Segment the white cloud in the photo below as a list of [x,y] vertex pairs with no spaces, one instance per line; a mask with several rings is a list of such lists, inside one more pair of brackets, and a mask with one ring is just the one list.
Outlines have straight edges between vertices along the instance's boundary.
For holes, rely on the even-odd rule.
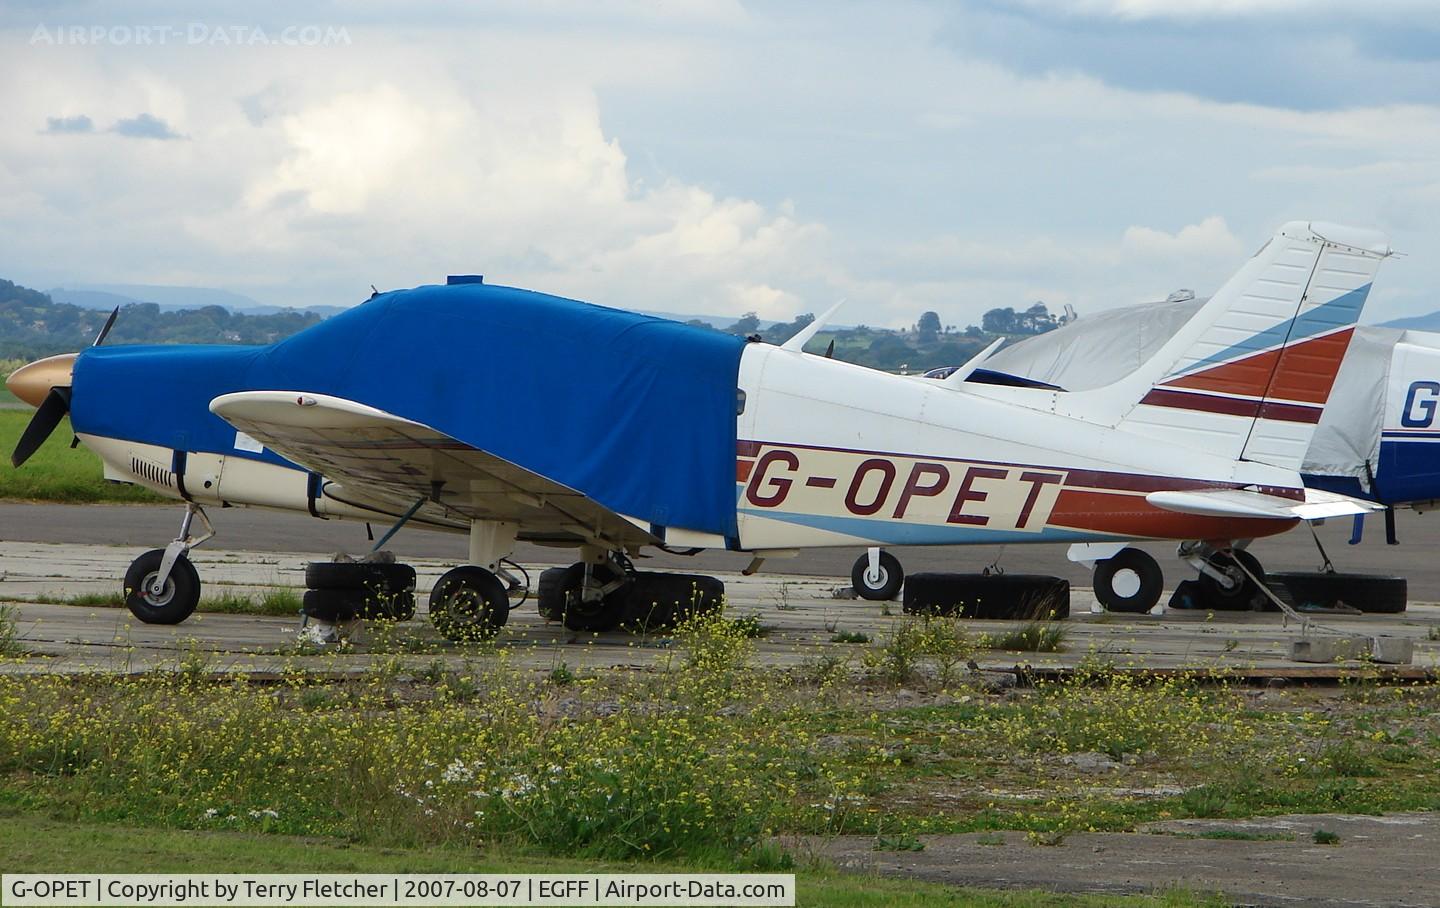
[[1125,231],[1121,245],[1123,252],[1143,258],[1182,259],[1186,258],[1213,259],[1243,255],[1243,245],[1230,231],[1224,219],[1218,216],[1211,216],[1196,224],[1186,226],[1173,234],[1144,226],[1131,226]]
[[[1348,0],[1012,0],[1012,5],[1039,13],[1060,13],[1083,16],[1104,16],[1134,20],[1160,19],[1189,20],[1233,18],[1256,18],[1295,13],[1316,16],[1358,12],[1356,5]],[[1396,16],[1433,12],[1433,5],[1424,0],[1386,0],[1383,4],[1375,3],[1369,13]]]
[[[545,10],[515,5],[497,22],[456,7],[459,25],[352,26],[353,46],[339,49],[32,48],[0,32],[0,81],[18,88],[0,98],[0,114],[17,127],[0,134],[0,275],[51,286],[71,281],[221,285],[273,302],[338,304],[361,300],[372,282],[384,288],[437,280],[450,272],[485,272],[488,279],[614,304],[675,311],[785,318],[848,298],[845,320],[903,326],[927,308],[962,326],[994,306],[1071,302],[1084,311],[1160,297],[1179,286],[1214,289],[1280,222],[1314,217],[1393,229],[1397,247],[1419,252],[1440,239],[1440,207],[1418,203],[1440,183],[1440,106],[1385,104],[1317,111],[1217,102],[1182,93],[1128,90],[1079,73],[1027,76],[934,46],[935,8],[908,4],[746,12],[720,1],[660,22],[637,9],[547,21]],[[44,135],[48,118],[82,113],[101,125],[148,110],[188,141],[138,143],[99,130],[83,137]],[[1430,258],[1414,257],[1392,305],[1435,308],[1422,289],[1440,279]]]

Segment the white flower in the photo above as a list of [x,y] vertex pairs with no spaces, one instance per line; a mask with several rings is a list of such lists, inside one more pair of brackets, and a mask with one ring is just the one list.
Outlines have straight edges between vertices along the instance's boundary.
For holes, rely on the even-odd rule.
[[212,819],[216,817],[219,813],[218,809],[214,808],[210,808],[205,811],[204,816],[207,819]]

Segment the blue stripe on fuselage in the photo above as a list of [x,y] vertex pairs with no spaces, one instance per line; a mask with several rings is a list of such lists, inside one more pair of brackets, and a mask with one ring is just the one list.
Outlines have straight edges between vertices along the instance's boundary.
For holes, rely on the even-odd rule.
[[888,545],[934,545],[1032,543],[1068,542],[1116,538],[1103,533],[1051,528],[1036,532],[906,523],[890,520],[792,513],[765,509],[741,508],[740,513],[856,537]]

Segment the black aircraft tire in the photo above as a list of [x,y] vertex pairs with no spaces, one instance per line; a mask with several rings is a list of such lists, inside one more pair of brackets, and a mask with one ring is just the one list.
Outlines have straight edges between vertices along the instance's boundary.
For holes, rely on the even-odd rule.
[[903,569],[897,558],[887,551],[881,551],[878,558],[879,577],[872,581],[869,577],[869,560],[868,553],[861,555],[852,568],[852,586],[858,596],[866,600],[879,601],[893,600],[900,592],[905,578]]
[[906,614],[948,615],[967,618],[1015,620],[1068,618],[1070,610],[1070,586],[1066,579],[1044,575],[994,575],[943,573],[917,573],[909,576],[905,582],[902,609]]
[[[1159,600],[1163,590],[1163,572],[1156,560],[1143,550],[1127,547],[1112,557],[1097,563],[1093,575],[1094,592],[1097,599],[1107,612],[1147,614]],[[1138,581],[1138,589],[1130,595],[1123,595],[1116,590],[1116,579],[1127,573],[1133,574]]]
[[477,566],[462,566],[450,570],[436,582],[429,599],[429,613],[432,624],[444,637],[455,642],[473,642],[493,638],[507,622],[510,609],[508,594],[502,581],[492,572]]
[[[584,580],[585,562],[579,562],[566,569],[566,574],[562,581],[562,609],[564,626],[568,629],[578,631],[602,632],[612,630],[620,625],[627,617],[626,608],[629,591],[629,583],[617,589],[596,602],[587,603],[580,600],[579,595]],[[593,567],[596,576],[605,583],[612,582],[616,577],[616,570],[608,565],[601,564]]]
[[164,556],[164,549],[155,549],[144,553],[133,561],[126,573],[124,581],[124,594],[127,607],[135,617],[145,623],[170,625],[179,624],[191,615],[199,603],[201,584],[197,571],[183,554],[177,558],[167,579],[164,591],[157,597],[147,591],[146,586],[158,572]]
[[410,565],[402,564],[351,562],[311,562],[306,566],[305,578],[307,588],[315,590],[370,590],[393,591],[414,590],[416,585],[416,571]]
[[311,617],[329,621],[341,621],[356,618],[385,621],[407,621],[414,617],[416,609],[416,598],[413,591],[383,592],[368,590],[336,589],[306,590],[303,600],[302,613]]
[[[1203,572],[1197,577],[1208,605],[1215,610],[1245,610],[1251,608],[1251,602],[1259,591],[1252,580],[1242,572],[1237,575],[1241,582],[1237,587],[1227,590],[1214,578]],[[1244,564],[1260,583],[1266,583],[1266,574],[1260,562],[1248,552],[1235,549],[1228,552],[1217,552],[1209,558],[1211,563],[1228,572],[1234,570],[1234,560]]]
[[1307,572],[1278,572],[1269,575],[1273,590],[1289,604],[1297,608],[1305,605],[1327,607],[1342,604],[1367,613],[1392,614],[1405,612],[1408,596],[1408,583],[1405,577],[1343,573]]
[[636,572],[634,582],[627,591],[627,612],[625,623],[639,630],[669,629],[693,616],[714,613],[724,606],[725,584],[717,578],[705,575],[652,572]]
[[316,619],[333,622],[350,620],[358,615],[365,605],[366,594],[359,590],[339,590],[323,589],[319,590],[306,590],[302,603],[302,613]]
[[544,570],[538,577],[536,589],[536,601],[539,614],[547,620],[558,621],[563,617],[564,605],[563,583],[569,569],[558,567]]

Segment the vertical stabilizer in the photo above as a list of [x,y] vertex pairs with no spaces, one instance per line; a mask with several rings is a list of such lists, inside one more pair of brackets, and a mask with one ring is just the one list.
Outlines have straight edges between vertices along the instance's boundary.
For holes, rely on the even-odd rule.
[[1131,375],[1107,387],[1074,395],[1073,415],[1115,421],[1124,431],[1190,445],[1209,454],[1298,470],[1324,408],[1380,262],[1391,253],[1385,237],[1375,232],[1315,222],[1291,222],[1282,227],[1154,356]]

